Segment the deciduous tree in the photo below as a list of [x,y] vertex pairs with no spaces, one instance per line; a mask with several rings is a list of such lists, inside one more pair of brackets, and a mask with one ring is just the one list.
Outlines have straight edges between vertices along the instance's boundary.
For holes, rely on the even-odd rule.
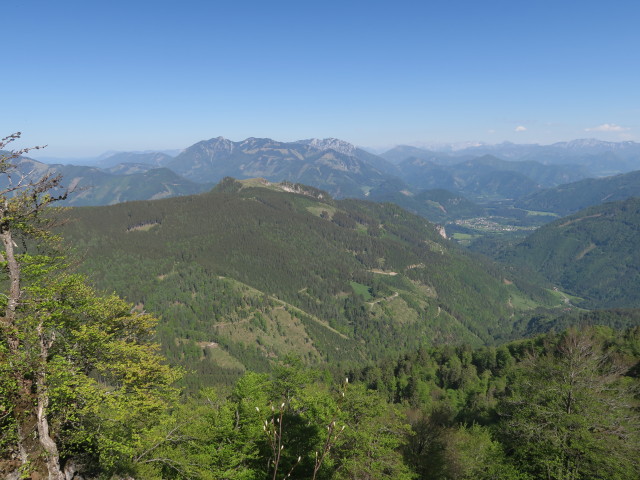
[[[0,300],[0,369],[4,375],[0,381],[0,429],[5,455],[0,458],[0,473],[9,478],[35,477],[63,480],[65,463],[69,469],[74,459],[108,470],[127,467],[134,455],[140,430],[146,427],[152,413],[159,411],[175,391],[170,386],[177,374],[164,363],[152,339],[155,320],[151,315],[132,311],[132,307],[115,296],[101,297],[78,276],[67,273],[58,251],[49,243],[53,238],[48,229],[51,211],[47,207],[66,193],[55,196],[61,178],[47,176],[34,180],[16,170],[12,162],[28,150],[21,150],[1,157],[0,166],[4,187],[0,192],[0,262],[3,290]],[[18,138],[18,133],[0,141],[0,149]]]
[[503,440],[522,469],[539,478],[558,480],[607,478],[612,479],[634,479],[640,477],[640,425],[637,402],[630,389],[633,380],[622,375],[629,367],[619,363],[614,355],[609,354],[604,337],[595,328],[582,331],[570,329],[547,345],[544,353],[531,356],[519,364],[510,393],[501,404]]

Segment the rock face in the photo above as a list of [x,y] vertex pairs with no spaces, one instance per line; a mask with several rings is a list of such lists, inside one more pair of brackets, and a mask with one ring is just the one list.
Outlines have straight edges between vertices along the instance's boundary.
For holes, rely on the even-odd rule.
[[295,143],[298,143],[311,146],[320,150],[331,150],[348,155],[354,156],[356,152],[357,148],[353,145],[349,143],[335,138],[317,139],[313,139],[301,140]]

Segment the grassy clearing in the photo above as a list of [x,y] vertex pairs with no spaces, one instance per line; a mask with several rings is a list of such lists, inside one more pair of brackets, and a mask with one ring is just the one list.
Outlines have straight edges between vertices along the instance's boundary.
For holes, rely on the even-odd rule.
[[357,223],[355,228],[357,232],[366,233],[368,232],[368,230],[367,226],[360,223]]
[[477,238],[482,237],[482,235],[478,234],[472,234],[456,232],[452,234],[452,238],[461,245],[464,246],[469,246],[473,240]]
[[319,217],[321,216],[323,212],[328,212],[328,219],[331,219],[337,210],[335,207],[325,204],[320,204],[318,205],[311,205],[306,207],[306,210],[312,214]]
[[544,216],[559,217],[559,215],[551,212],[537,211],[535,211],[525,210],[528,216]]
[[459,233],[457,232],[453,234],[453,238],[456,240],[471,240],[479,237],[481,235],[475,235],[464,233]]
[[419,320],[419,314],[412,308],[400,297],[395,297],[390,301],[385,303],[386,311],[391,315],[393,319],[401,324],[414,323]]
[[584,300],[583,298],[579,297],[563,292],[559,290],[548,290],[553,296],[557,298],[560,306],[565,305],[569,302],[574,305],[583,302]]
[[363,297],[365,301],[369,301],[373,298],[370,292],[370,287],[366,285],[358,283],[358,282],[351,281],[350,284],[356,294],[361,296]]
[[160,224],[156,222],[152,222],[154,223],[147,223],[142,225],[138,225],[131,227],[127,228],[127,232],[139,231],[143,231],[145,232],[150,230],[156,226]]
[[274,358],[290,353],[300,354],[305,358],[320,361],[320,356],[302,323],[299,319],[289,313],[284,307],[279,306],[261,314],[262,322],[250,319],[218,325],[217,331],[218,337],[223,337],[234,343],[241,344],[248,348],[258,344],[262,354],[267,358]]
[[243,188],[249,188],[253,187],[266,188],[277,191],[282,190],[278,184],[274,184],[270,182],[263,178],[251,178],[249,179],[235,180],[242,184]]
[[222,368],[231,369],[238,369],[243,371],[246,369],[241,362],[237,359],[231,355],[225,350],[219,347],[204,347],[207,348],[207,355],[211,360],[215,364]]
[[512,307],[517,311],[530,310],[540,307],[540,304],[531,299],[521,295],[517,294],[517,288],[513,288],[510,299]]

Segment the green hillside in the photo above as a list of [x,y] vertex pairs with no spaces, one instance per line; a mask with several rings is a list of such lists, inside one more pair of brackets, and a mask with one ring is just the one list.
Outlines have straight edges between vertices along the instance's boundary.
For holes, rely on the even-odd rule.
[[71,210],[63,234],[83,258],[83,268],[100,288],[115,291],[137,305],[162,317],[159,333],[166,355],[211,381],[234,377],[246,368],[268,370],[273,359],[294,351],[311,363],[330,361],[333,366],[358,363],[434,343],[467,343],[479,345],[511,332],[512,323],[545,301],[552,305],[557,299],[514,278],[507,278],[497,266],[465,252],[440,236],[432,224],[393,205],[350,200],[336,201],[315,188],[291,184],[271,184],[263,180],[236,181],[228,178],[212,191],[202,195]]
[[543,190],[532,194],[517,201],[516,206],[529,210],[533,210],[551,212],[562,215],[567,215],[591,206],[614,201],[622,200],[640,194],[640,170],[603,178],[587,179]]
[[211,185],[196,183],[183,178],[166,168],[155,168],[145,172],[121,175],[110,174],[93,168],[68,165],[59,168],[64,178],[69,180],[65,184],[73,186],[73,192],[63,204],[74,206],[93,206],[148,199],[157,199],[199,193],[208,189]]
[[638,288],[640,281],[640,198],[631,198],[623,201],[608,203],[586,209],[542,227],[518,244],[504,251],[499,255],[501,260],[539,272],[562,289],[585,299],[583,305],[592,308],[623,308],[640,307],[640,292]]
[[433,222],[442,223],[463,218],[477,217],[486,213],[484,208],[477,205],[462,196],[443,189],[426,190],[416,193],[411,192],[404,182],[398,179],[392,179],[371,190],[368,199],[378,202],[389,202],[394,203]]

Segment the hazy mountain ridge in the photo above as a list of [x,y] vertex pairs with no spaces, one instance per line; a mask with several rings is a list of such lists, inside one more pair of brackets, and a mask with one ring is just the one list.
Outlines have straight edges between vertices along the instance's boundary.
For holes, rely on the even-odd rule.
[[398,166],[403,180],[416,189],[445,189],[481,201],[489,199],[512,199],[535,192],[543,188],[585,178],[588,174],[585,169],[574,165],[546,165],[532,161],[522,161],[518,162],[503,160],[491,155],[484,156],[449,165],[438,164],[432,160],[411,157],[401,162]]
[[466,156],[465,155],[457,156],[444,151],[437,151],[406,145],[400,145],[380,154],[379,156],[392,163],[397,165],[406,160],[412,158],[429,161],[435,163],[444,165],[452,163],[458,163],[464,160],[474,158],[472,155]]
[[61,193],[67,188],[70,192],[66,200],[60,202],[61,205],[76,206],[105,205],[128,201],[161,198],[179,195],[188,195],[202,192],[211,188],[213,184],[191,182],[166,168],[155,168],[142,164],[121,164],[106,170],[89,166],[45,164],[26,157],[21,157],[14,161],[17,170],[13,175],[15,182],[22,178],[26,181],[35,181],[46,175],[62,175],[62,186],[57,193]]
[[533,210],[546,211],[566,215],[588,207],[610,201],[622,200],[635,196],[640,196],[640,171],[634,171],[627,173],[601,178],[588,178],[580,181],[562,185],[537,192],[522,198],[516,202],[517,207]]
[[98,161],[95,166],[99,168],[107,168],[116,166],[120,164],[145,164],[157,167],[162,167],[169,163],[174,157],[161,152],[148,152],[144,153],[130,152],[119,152]]
[[404,159],[411,157],[426,159],[431,157],[440,159],[437,163],[459,163],[454,159],[459,158],[467,159],[487,155],[492,155],[504,160],[515,161],[524,161],[528,160],[537,161],[546,165],[577,164],[588,168],[591,176],[598,176],[629,172],[640,168],[640,143],[631,141],[617,142],[610,142],[593,139],[578,139],[570,141],[555,143],[550,145],[528,144],[518,144],[507,142],[492,145],[484,144],[461,148],[449,148],[445,146],[427,149],[423,148],[406,146],[398,146],[380,155],[394,163],[399,163],[403,160],[402,155],[408,153]]

